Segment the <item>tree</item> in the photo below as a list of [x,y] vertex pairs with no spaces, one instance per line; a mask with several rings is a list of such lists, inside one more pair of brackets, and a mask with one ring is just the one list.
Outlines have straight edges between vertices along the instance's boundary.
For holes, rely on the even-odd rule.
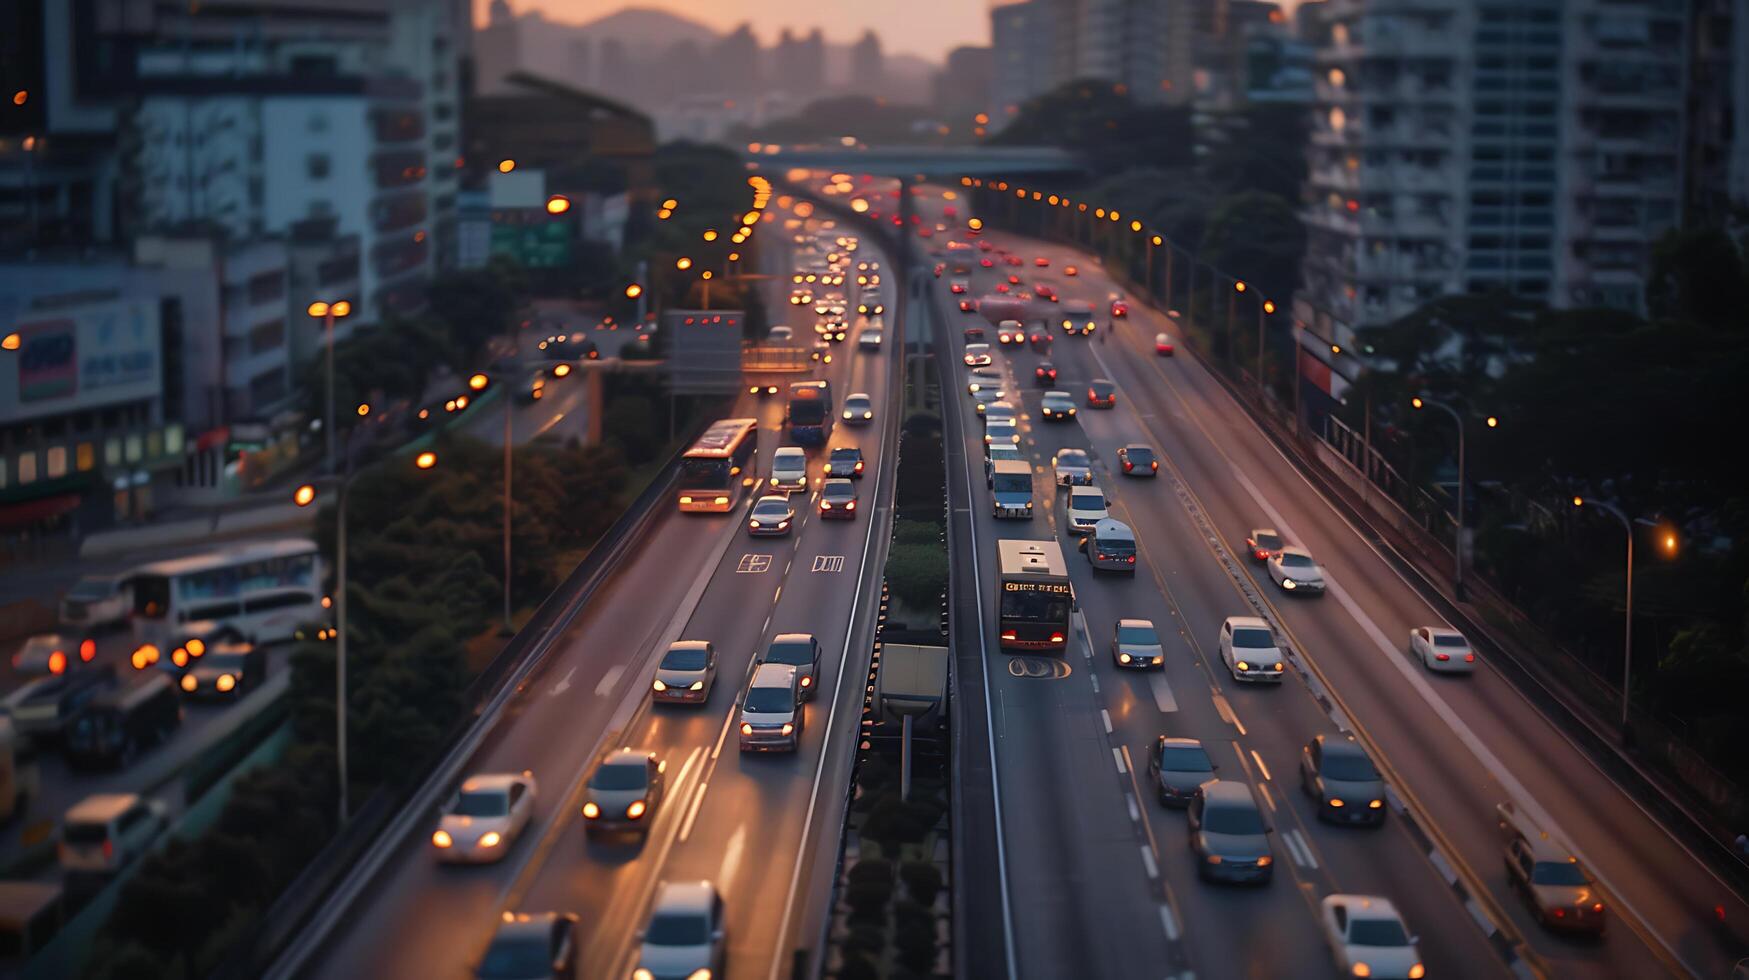
[[454,365],[458,371],[480,362],[480,355],[490,341],[507,335],[510,327],[523,317],[522,308],[527,288],[526,274],[515,262],[496,256],[484,269],[449,270],[433,281],[428,289],[431,316],[441,323],[453,349],[461,357],[461,363]]
[[1262,290],[1262,295],[1285,302],[1297,285],[1300,259],[1305,247],[1305,230],[1295,210],[1287,200],[1266,192],[1247,191],[1223,199],[1213,211],[1200,249],[1202,259],[1225,273],[1243,278]]
[[1743,321],[1745,308],[1749,305],[1749,277],[1745,270],[1745,259],[1736,242],[1723,229],[1712,228],[1670,229],[1653,246],[1647,283],[1647,305],[1655,318],[1684,320],[1712,327],[1734,327]]
[[1119,86],[1103,80],[1085,79],[1071,82],[1029,100],[1005,127],[986,141],[992,145],[1045,145],[1059,147],[1079,155],[1093,174],[1106,176],[1135,168],[1189,166],[1193,161],[1194,136],[1188,107],[1138,106]]

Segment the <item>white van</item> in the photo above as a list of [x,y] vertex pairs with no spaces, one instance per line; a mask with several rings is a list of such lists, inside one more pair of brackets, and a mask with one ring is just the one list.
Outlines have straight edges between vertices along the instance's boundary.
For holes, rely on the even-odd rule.
[[61,867],[68,873],[113,874],[146,852],[169,823],[164,803],[134,794],[98,794],[86,798],[67,812],[62,826],[59,856]]
[[762,663],[756,670],[743,698],[740,715],[739,744],[741,751],[797,751],[805,720],[798,670],[793,664]]

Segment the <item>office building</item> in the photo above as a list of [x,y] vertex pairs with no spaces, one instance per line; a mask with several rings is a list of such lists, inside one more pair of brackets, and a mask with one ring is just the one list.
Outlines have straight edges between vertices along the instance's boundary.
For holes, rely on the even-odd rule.
[[885,63],[880,38],[872,31],[865,31],[864,35],[853,45],[850,54],[850,86],[853,91],[866,94],[875,94],[883,91],[885,83]]
[[993,59],[990,101],[995,108],[991,113],[994,129],[1000,129],[1006,119],[1018,113],[1020,105],[1051,88],[1052,73],[1051,10],[1048,0],[1025,0],[996,7],[991,10]]
[[1650,244],[1679,221],[1684,73],[1683,12],[1655,2],[1445,0],[1409,7],[1356,0],[1329,0],[1324,9],[1329,42],[1318,50],[1306,212],[1308,235],[1303,298],[1349,327],[1387,324],[1445,293],[1507,291],[1552,305],[1642,309]]

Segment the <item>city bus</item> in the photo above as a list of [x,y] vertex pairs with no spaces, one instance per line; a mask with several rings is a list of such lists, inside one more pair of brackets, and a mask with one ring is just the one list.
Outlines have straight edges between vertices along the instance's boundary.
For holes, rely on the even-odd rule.
[[146,565],[133,571],[133,627],[136,649],[151,645],[163,656],[175,645],[184,624],[208,619],[228,624],[259,645],[292,639],[299,625],[324,620],[322,560],[314,540],[284,539],[241,544],[215,551]]
[[795,444],[805,446],[824,445],[831,432],[834,418],[830,383],[824,380],[791,383],[786,413],[786,422],[790,431],[790,438]]
[[1062,550],[1055,540],[1040,541],[998,539],[998,625],[1000,646],[1003,650],[1060,652],[1066,650],[1074,599],[1073,591]]
[[721,420],[712,424],[683,455],[677,485],[678,506],[681,512],[728,512],[740,501],[746,488],[752,482],[758,451],[757,419],[738,418]]

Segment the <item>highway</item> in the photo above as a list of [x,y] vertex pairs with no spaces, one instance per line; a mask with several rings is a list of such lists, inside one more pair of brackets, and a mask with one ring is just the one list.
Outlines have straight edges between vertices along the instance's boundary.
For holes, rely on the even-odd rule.
[[[1176,326],[1137,303],[1108,339],[1054,337],[1055,387],[1074,393],[1081,410],[1071,424],[1042,423],[1032,371],[1041,354],[999,347],[997,358],[1022,406],[1024,448],[1035,464],[1037,515],[1031,522],[993,520],[981,470],[981,425],[972,411],[958,354],[963,326],[992,327],[947,292],[953,264],[967,264],[975,298],[1011,272],[1103,309],[1113,286],[1092,255],[994,232],[985,237],[1025,258],[1025,266],[981,269],[975,252],[928,259],[950,264],[933,292],[934,337],[949,375],[950,485],[956,512],[956,576],[969,559],[962,542],[975,542],[977,596],[955,595],[956,638],[975,637],[985,651],[1016,975],[1303,976],[1331,969],[1317,924],[1317,900],[1336,891],[1386,895],[1402,910],[1432,977],[1502,975],[1516,933],[1534,950],[1527,965],[1561,977],[1723,976],[1749,949],[1749,908],[1597,768],[1480,655],[1472,677],[1429,675],[1405,653],[1411,627],[1442,624],[1427,602],[1299,475],[1195,356],[1157,357],[1152,337]],[[1139,761],[1160,734],[1201,738],[1226,780],[1245,780],[1265,805],[1279,874],[1266,889],[1235,889],[1196,881],[1183,815],[1153,803]],[[1056,670],[1042,657],[1011,657],[995,647],[991,584],[997,537],[1061,539],[1087,631]],[[1571,844],[1600,883],[1614,920],[1602,941],[1564,938],[1542,930],[1507,884],[1493,805],[1510,798]],[[1297,779],[1299,750],[1316,732],[1356,731],[1390,782],[1389,817],[1377,831],[1320,824]],[[1137,530],[1140,555],[1136,577],[1093,577],[1062,523],[1048,462],[1064,445],[1090,449],[1115,516]],[[1216,634],[1225,616],[1265,614],[1291,649],[1289,677],[1279,688],[1236,685],[1220,662]],[[1249,528],[1272,525],[1313,552],[1331,584],[1323,598],[1290,600],[1241,552]],[[1107,652],[1115,619],[1150,617],[1167,643],[1164,673],[1119,673]],[[1131,479],[1117,472],[1116,449],[1140,441],[1166,458],[1157,480]],[[1118,383],[1115,410],[1087,409],[1086,383],[1098,376]],[[918,212],[937,221],[945,192],[923,187]]]
[[[501,864],[479,866],[439,866],[427,841],[436,816],[383,846],[391,849],[380,873],[337,915],[326,938],[307,934],[276,976],[468,976],[504,911],[565,910],[581,914],[579,977],[629,976],[637,938],[659,881],[709,878],[727,901],[729,972],[738,977],[790,976],[792,949],[816,944],[832,871],[890,521],[891,475],[883,464],[896,438],[896,339],[879,352],[858,352],[853,342],[836,346],[834,363],[823,369],[838,397],[861,390],[872,395],[877,421],[868,427],[836,427],[830,445],[859,445],[869,461],[856,521],[821,522],[814,509],[814,491],[796,496],[798,519],[789,537],[750,539],[745,528],[745,507],[730,515],[681,515],[670,502],[629,557],[556,640],[544,663],[507,704],[463,772],[531,770],[540,784],[534,820]],[[738,699],[757,653],[776,632],[813,632],[825,647],[818,697],[808,704],[802,751],[788,755],[742,757],[730,736]],[[596,759],[618,745],[655,750],[667,763],[668,788],[644,841],[586,841],[578,794]],[[710,639],[719,653],[719,674],[708,705],[651,707],[648,696],[653,667],[671,641]],[[781,441],[782,400],[742,395],[732,414],[760,418],[760,475]],[[798,336],[811,334],[812,318],[795,325]]]

